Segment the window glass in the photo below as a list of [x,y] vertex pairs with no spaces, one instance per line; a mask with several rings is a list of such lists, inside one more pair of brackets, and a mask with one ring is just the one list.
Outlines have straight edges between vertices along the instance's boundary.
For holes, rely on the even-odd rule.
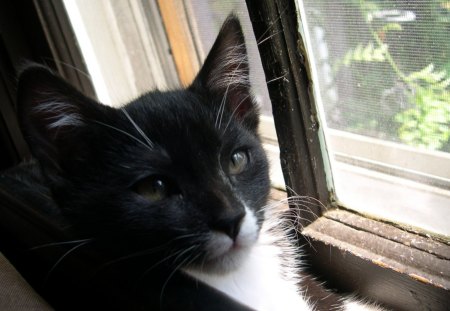
[[64,0],[64,4],[75,34],[99,100],[103,103],[114,106],[119,106],[124,103],[148,90],[157,88],[163,90],[178,87],[179,83],[174,63],[169,54],[170,48],[166,38],[163,23],[158,11],[157,1],[102,1],[80,0]]
[[265,78],[258,51],[257,43],[262,41],[262,39],[257,40],[254,36],[245,1],[233,0],[224,1],[216,0],[207,1],[197,0],[192,1],[185,1],[185,5],[188,12],[193,35],[195,36],[200,57],[203,61],[207,53],[212,46],[219,30],[226,17],[232,12],[238,16],[240,20],[245,34],[251,73],[251,80],[254,94],[257,98],[260,104],[263,115],[272,116],[271,106],[267,90]]
[[384,0],[372,1],[340,0],[334,1],[298,0],[303,32],[312,62],[312,73],[315,83],[316,98],[319,104],[331,159],[336,196],[340,204],[358,211],[438,234],[450,236],[450,39],[450,2],[441,0],[391,1]]

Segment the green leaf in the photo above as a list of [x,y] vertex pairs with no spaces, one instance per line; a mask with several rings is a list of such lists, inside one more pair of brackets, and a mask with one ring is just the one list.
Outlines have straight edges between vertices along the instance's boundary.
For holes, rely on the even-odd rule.
[[443,89],[447,88],[450,84],[450,77],[449,77],[435,85],[437,87],[435,88]]
[[390,23],[386,24],[379,30],[384,32],[393,31],[400,31],[402,30],[402,26],[398,23]]
[[414,81],[419,79],[423,79],[428,75],[434,70],[434,66],[433,63],[430,63],[430,64],[421,70],[416,72],[414,72],[407,76],[406,79],[408,81]]

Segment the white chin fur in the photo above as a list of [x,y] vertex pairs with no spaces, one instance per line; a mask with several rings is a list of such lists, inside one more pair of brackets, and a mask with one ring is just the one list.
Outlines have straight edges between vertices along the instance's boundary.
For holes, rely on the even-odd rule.
[[[313,310],[307,302],[298,291],[297,279],[286,276],[286,267],[281,261],[280,256],[284,251],[273,242],[277,239],[264,225],[260,234],[254,213],[248,210],[236,241],[239,248],[233,249],[226,241],[226,246],[221,247],[214,252],[223,254],[217,260],[217,271],[204,271],[193,268],[184,269],[184,272],[205,283],[223,292],[236,300],[257,310],[273,311],[278,310]],[[223,236],[216,236],[211,241],[211,248],[215,243],[219,243]]]
[[210,272],[210,273],[223,274],[236,270],[247,258],[251,247],[257,242],[259,231],[256,218],[253,213],[246,207],[246,214],[243,220],[240,231],[235,242],[227,235],[221,232],[215,231],[211,232],[209,240],[206,245],[207,255],[207,259],[201,269]]

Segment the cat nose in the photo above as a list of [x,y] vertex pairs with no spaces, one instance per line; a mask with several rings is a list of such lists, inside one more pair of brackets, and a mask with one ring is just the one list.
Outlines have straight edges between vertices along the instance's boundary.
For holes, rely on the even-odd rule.
[[239,233],[243,220],[245,216],[245,211],[242,211],[232,216],[225,218],[222,219],[214,223],[213,229],[222,232],[226,234],[234,241]]

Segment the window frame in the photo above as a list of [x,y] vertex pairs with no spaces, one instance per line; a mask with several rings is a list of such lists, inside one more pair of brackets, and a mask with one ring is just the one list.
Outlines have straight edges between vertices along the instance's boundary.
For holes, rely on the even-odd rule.
[[[439,280],[439,265],[431,265],[433,261],[439,259],[447,270],[450,266],[450,246],[448,242],[403,229],[394,224],[371,219],[337,205],[332,188],[327,182],[328,158],[327,152],[320,147],[323,138],[315,107],[310,66],[299,24],[299,16],[295,1],[278,0],[246,1],[256,38],[266,37],[271,39],[258,46],[266,76],[266,81],[274,81],[268,85],[280,150],[282,167],[288,189],[288,194],[310,196],[321,201],[326,208],[312,210],[318,216],[311,219],[311,213],[303,213],[302,218],[307,218],[300,224],[304,227],[301,244],[311,270],[341,291],[351,291],[376,300],[395,310],[412,310],[420,307],[431,310],[445,310],[449,295],[450,279]],[[415,262],[415,268],[411,272],[411,265],[400,256],[404,253],[411,254],[411,260]],[[439,250],[439,255],[433,254],[427,243],[434,243]],[[423,239],[425,247],[420,249],[412,242]],[[395,247],[387,248],[390,243]],[[431,270],[425,273],[426,267]],[[398,240],[398,235],[404,238]],[[401,252],[395,250],[398,246]],[[334,209],[329,212],[325,209]]]
[[59,74],[72,84],[78,87],[85,95],[96,98],[96,94],[92,83],[89,77],[84,73],[88,71],[80,49],[77,43],[74,39],[75,35],[70,23],[67,13],[62,2],[58,0],[51,0],[49,1],[34,1],[33,3],[37,13],[49,47],[52,54],[52,59],[36,59],[39,61],[43,61],[50,64],[58,70]]

